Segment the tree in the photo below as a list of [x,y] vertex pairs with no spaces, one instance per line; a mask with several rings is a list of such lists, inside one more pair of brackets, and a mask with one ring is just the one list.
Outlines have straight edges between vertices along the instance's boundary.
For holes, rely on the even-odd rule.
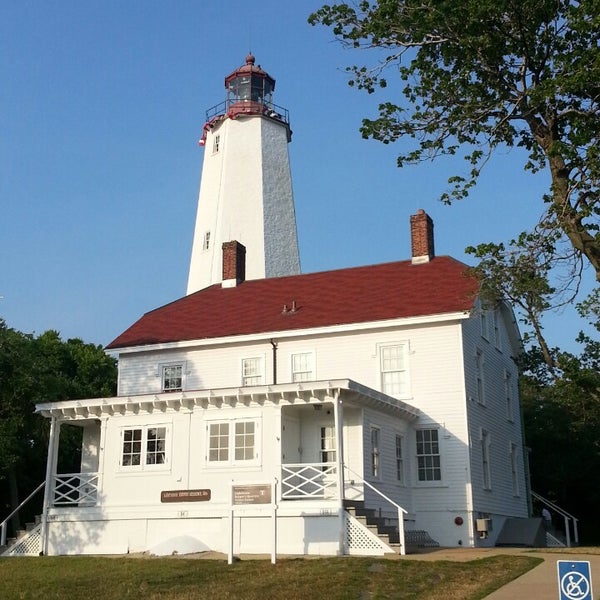
[[379,118],[362,120],[361,135],[388,143],[410,138],[415,146],[398,157],[398,166],[434,159],[441,155],[462,154],[469,166],[469,175],[450,177],[451,191],[441,194],[445,203],[466,197],[483,167],[498,147],[524,147],[528,157],[523,167],[533,172],[547,169],[552,184],[544,199],[546,209],[535,234],[542,244],[564,237],[572,251],[564,257],[570,260],[587,259],[600,281],[600,235],[598,221],[600,214],[600,126],[600,0],[381,0],[324,6],[310,16],[309,23],[329,26],[344,45],[375,50],[379,61],[373,66],[355,66],[346,68],[352,77],[349,83],[370,93],[388,85],[383,72],[395,69],[403,87],[404,102],[389,101],[379,104]]
[[[0,515],[8,513],[44,479],[48,439],[48,421],[35,413],[35,404],[41,402],[92,397],[113,396],[116,390],[116,361],[105,353],[101,346],[85,343],[78,339],[62,340],[57,332],[49,331],[37,337],[10,329],[0,318],[0,482],[6,481],[7,485],[0,485]],[[58,458],[71,464],[78,461],[80,449],[72,432],[67,432],[65,442],[60,449],[63,456]],[[73,438],[69,444],[69,435]]]

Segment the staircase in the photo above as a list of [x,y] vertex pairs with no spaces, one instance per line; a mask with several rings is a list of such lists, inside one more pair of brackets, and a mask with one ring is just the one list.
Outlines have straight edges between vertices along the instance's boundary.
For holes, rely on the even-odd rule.
[[[352,501],[344,500],[344,507],[348,514],[355,519],[365,528],[379,539],[385,546],[389,548],[388,552],[392,552],[401,553],[401,548],[400,538],[397,523],[391,519],[379,516],[375,509],[366,508],[363,501]],[[432,539],[426,531],[416,530],[405,530],[405,535],[406,553],[416,553],[419,548],[432,547],[439,547],[439,543]]]
[[35,517],[35,522],[25,524],[25,529],[18,530],[13,538],[8,538],[5,545],[0,546],[0,557],[11,556],[36,556],[40,555],[42,549],[41,540],[41,517]]

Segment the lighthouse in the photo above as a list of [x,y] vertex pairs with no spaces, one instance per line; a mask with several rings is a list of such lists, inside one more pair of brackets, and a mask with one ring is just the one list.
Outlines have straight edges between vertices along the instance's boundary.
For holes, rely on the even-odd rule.
[[300,274],[300,266],[294,205],[288,149],[291,133],[288,111],[272,102],[276,81],[255,62],[255,57],[249,53],[244,64],[225,78],[226,100],[207,111],[200,144],[205,148],[187,291],[187,295],[222,281],[222,244],[235,240],[246,248],[246,280]]

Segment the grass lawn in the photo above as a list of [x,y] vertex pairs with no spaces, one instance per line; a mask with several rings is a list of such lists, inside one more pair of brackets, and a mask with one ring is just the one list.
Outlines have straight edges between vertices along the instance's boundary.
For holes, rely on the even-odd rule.
[[284,599],[289,600],[348,600],[353,599],[368,600],[383,599],[406,600],[473,600],[480,599],[537,565],[542,560],[534,557],[499,555],[469,562],[398,560],[350,557],[311,559],[280,559],[275,566],[267,560],[243,560],[230,565],[223,561],[201,559],[73,557],[9,558],[0,559],[0,600],[47,600],[223,600],[227,599],[250,600]]

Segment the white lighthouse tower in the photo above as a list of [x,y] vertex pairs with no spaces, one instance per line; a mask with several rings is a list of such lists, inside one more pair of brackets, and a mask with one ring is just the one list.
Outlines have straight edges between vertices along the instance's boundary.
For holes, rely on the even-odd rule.
[[226,100],[208,111],[200,144],[204,146],[204,157],[187,292],[189,294],[222,281],[222,243],[235,240],[246,246],[246,279],[256,279],[298,274],[300,267],[294,206],[287,144],[291,139],[288,111],[272,102],[275,80],[255,64],[255,58],[251,54],[246,57],[246,63],[225,78]]

